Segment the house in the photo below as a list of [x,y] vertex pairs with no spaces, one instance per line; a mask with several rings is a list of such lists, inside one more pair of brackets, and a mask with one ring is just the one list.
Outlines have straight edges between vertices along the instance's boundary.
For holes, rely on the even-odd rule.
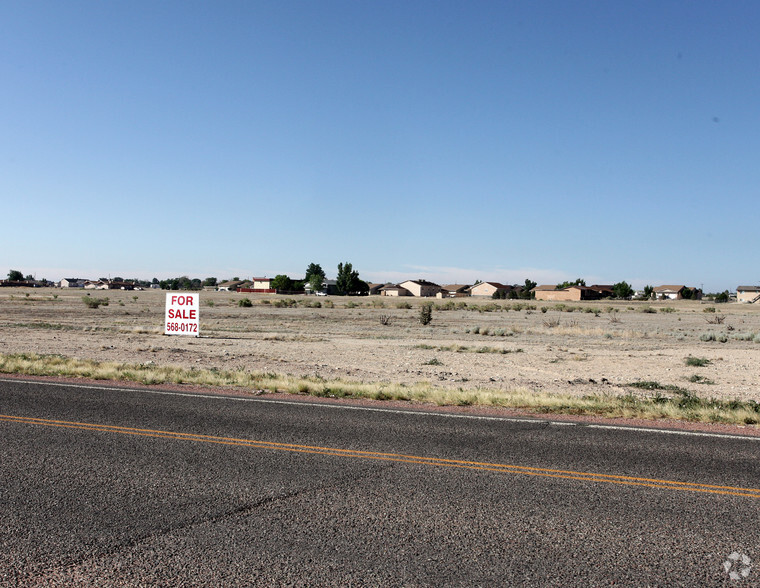
[[380,295],[385,296],[391,296],[395,297],[406,296],[414,296],[411,292],[405,288],[397,284],[391,284],[384,287],[380,289]]
[[603,296],[598,291],[586,286],[573,285],[567,288],[558,290],[555,286],[545,285],[535,287],[531,290],[534,294],[536,300],[559,301],[568,301],[597,300]]
[[441,286],[431,282],[421,279],[416,280],[407,280],[399,284],[399,286],[409,291],[412,296],[423,297],[434,297],[441,290]]
[[684,285],[663,285],[654,288],[654,293],[657,299],[664,300],[679,300],[684,298],[687,291],[691,292],[690,299],[702,300],[702,291],[697,288],[689,288]]
[[251,286],[253,290],[268,290],[272,289],[271,283],[273,278],[259,277],[252,277],[253,284]]
[[615,297],[615,293],[613,285],[590,285],[589,288],[599,293],[600,298],[611,298]]
[[77,278],[63,278],[60,282],[60,288],[83,288],[86,280]]
[[760,286],[738,286],[737,289],[736,298],[737,302],[750,303],[755,303],[760,301]]
[[435,296],[438,298],[461,297],[470,296],[469,287],[471,286],[462,284],[451,284],[447,285],[443,285],[441,291]]
[[101,280],[94,281],[88,280],[84,282],[83,288],[87,289],[100,290],[105,290],[109,289],[108,282]]
[[394,284],[388,283],[383,284],[375,283],[371,283],[367,285],[369,285],[369,289],[368,294],[371,295],[379,295],[382,288],[386,286],[391,286]]
[[471,296],[482,296],[493,297],[495,293],[500,293],[504,292],[506,294],[514,288],[514,287],[496,282],[482,282],[471,287],[469,291]]
[[244,282],[241,280],[229,280],[220,283],[216,286],[218,291],[222,291],[235,292]]

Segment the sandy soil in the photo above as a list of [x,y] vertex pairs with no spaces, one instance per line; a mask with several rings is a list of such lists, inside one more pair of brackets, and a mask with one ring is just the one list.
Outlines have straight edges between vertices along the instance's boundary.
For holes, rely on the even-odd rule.
[[[303,304],[292,308],[276,308],[273,303],[287,297],[215,292],[201,292],[201,338],[163,335],[165,291],[127,291],[89,292],[92,297],[109,297],[109,305],[92,310],[82,302],[83,290],[5,288],[0,290],[0,343],[3,353],[32,352],[108,361],[163,364],[285,373],[372,382],[430,382],[436,385],[463,388],[526,389],[582,395],[592,393],[625,394],[632,390],[624,385],[641,380],[682,387],[702,396],[760,400],[760,342],[760,306],[679,301],[650,303],[626,302],[571,303],[577,312],[558,311],[555,303],[530,302],[534,309],[515,310],[516,301],[464,298],[468,309],[434,310],[432,323],[424,327],[418,321],[420,300],[391,298],[291,297]],[[688,355],[711,361],[704,368],[685,365]],[[240,307],[237,302],[246,297],[253,301],[253,307]],[[701,340],[710,332],[726,342]],[[303,302],[322,304],[319,308],[304,307]],[[403,302],[412,304],[411,310],[396,306]],[[722,324],[710,324],[718,317],[724,317]],[[646,306],[658,312],[641,312]],[[381,317],[387,317],[389,324],[381,324]]]

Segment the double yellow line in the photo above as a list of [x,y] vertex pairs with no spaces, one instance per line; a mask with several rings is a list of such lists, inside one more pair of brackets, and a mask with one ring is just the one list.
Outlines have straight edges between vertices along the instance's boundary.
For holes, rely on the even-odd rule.
[[0,421],[42,426],[64,428],[127,435],[236,446],[361,459],[417,464],[435,467],[444,467],[553,478],[630,486],[640,486],[659,489],[697,492],[753,498],[760,498],[760,488],[746,488],[685,482],[648,478],[604,474],[483,462],[444,459],[402,454],[364,451],[295,444],[281,443],[167,431],[27,417],[0,414]]

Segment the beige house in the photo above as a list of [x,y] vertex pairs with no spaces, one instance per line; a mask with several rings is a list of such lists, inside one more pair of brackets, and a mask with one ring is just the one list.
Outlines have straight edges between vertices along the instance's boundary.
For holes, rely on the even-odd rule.
[[461,297],[470,296],[469,290],[470,286],[461,284],[451,284],[447,285],[443,285],[441,289],[436,295],[437,299],[438,298]]
[[271,283],[272,279],[264,277],[253,277],[252,279],[253,283],[251,287],[253,289],[271,289]]
[[408,280],[399,284],[399,286],[409,291],[413,296],[422,297],[434,297],[441,290],[441,286],[425,280],[420,279],[418,280]]
[[399,297],[402,296],[412,296],[412,293],[408,290],[398,285],[391,284],[383,287],[380,290],[380,295],[385,296]]
[[760,301],[760,286],[737,286],[737,301],[745,303],[755,303]]
[[559,301],[570,301],[593,300],[601,298],[600,292],[589,287],[574,285],[564,289],[558,290],[552,285],[538,286],[532,289],[536,300]]
[[470,292],[471,296],[482,296],[493,297],[494,294],[498,292],[510,292],[514,287],[495,282],[482,282],[475,285],[470,288]]

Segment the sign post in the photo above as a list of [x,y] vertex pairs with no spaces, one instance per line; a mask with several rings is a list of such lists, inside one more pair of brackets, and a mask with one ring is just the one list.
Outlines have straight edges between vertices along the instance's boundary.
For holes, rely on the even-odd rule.
[[166,298],[165,323],[165,335],[186,335],[199,337],[199,294],[195,293],[167,293]]

